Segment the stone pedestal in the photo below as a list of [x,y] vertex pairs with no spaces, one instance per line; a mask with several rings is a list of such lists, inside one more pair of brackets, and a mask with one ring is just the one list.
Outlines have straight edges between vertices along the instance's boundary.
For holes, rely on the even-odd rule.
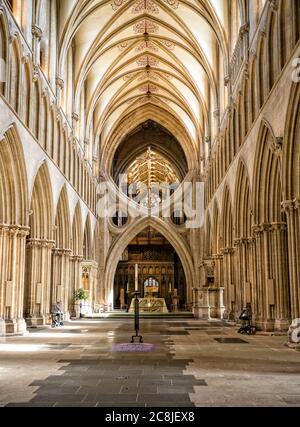
[[207,287],[203,288],[195,288],[194,291],[194,305],[193,310],[195,318],[202,319],[210,319],[210,315],[209,296],[209,289],[210,288]]
[[209,299],[210,313],[210,317],[214,318],[223,319],[225,308],[223,301],[224,293],[224,289],[223,287],[221,288],[209,288]]
[[177,295],[173,295],[172,298],[172,311],[176,312],[178,311],[179,303],[179,297]]
[[8,335],[25,335],[27,330],[27,326],[25,320],[22,318],[18,319],[9,319],[5,320],[5,334]]

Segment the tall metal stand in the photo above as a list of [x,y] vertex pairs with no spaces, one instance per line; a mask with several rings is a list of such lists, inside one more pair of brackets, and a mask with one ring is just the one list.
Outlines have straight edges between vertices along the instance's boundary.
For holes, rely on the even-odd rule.
[[143,338],[140,334],[139,336],[139,302],[138,295],[141,293],[137,292],[134,292],[135,297],[134,304],[134,319],[135,335],[132,336],[131,344],[132,343],[134,343],[136,338],[139,338],[140,343],[143,343]]

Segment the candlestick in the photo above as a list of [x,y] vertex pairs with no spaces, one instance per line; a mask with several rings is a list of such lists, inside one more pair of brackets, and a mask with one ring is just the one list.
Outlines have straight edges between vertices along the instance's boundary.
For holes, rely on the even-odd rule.
[[135,291],[138,292],[138,264],[135,264]]

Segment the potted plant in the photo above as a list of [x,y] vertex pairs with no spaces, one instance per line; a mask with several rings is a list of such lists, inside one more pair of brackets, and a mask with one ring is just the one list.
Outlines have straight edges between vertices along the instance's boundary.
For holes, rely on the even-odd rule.
[[79,312],[79,316],[81,319],[82,315],[82,302],[87,300],[88,298],[88,292],[82,288],[76,290],[74,294],[74,298],[75,302],[79,301],[80,310]]

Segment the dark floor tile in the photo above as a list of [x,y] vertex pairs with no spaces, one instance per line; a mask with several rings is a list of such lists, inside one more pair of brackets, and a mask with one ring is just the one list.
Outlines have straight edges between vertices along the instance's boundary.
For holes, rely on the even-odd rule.
[[150,409],[152,408],[150,407],[172,408],[170,407],[179,408],[193,408],[196,406],[191,402],[151,402],[149,403],[150,404],[146,403],[146,407]]
[[182,394],[187,393],[190,391],[186,389],[189,387],[180,386],[158,386],[158,394]]
[[211,336],[212,335],[227,335],[226,332],[219,330],[213,331],[215,330],[210,330],[212,331],[206,331],[206,334]]
[[54,407],[96,407],[98,406],[98,402],[91,402],[87,401],[85,402],[79,402],[81,403],[75,402],[59,402],[55,403]]
[[53,402],[29,402],[27,403],[10,403],[5,406],[7,407],[52,407],[56,404]]
[[48,402],[46,401],[53,402],[60,402],[58,403],[65,402],[80,402],[84,400],[86,396],[87,395],[72,394],[68,394],[56,396],[52,394],[44,395],[40,394],[42,395],[37,395],[33,398],[31,402]]
[[160,334],[163,335],[189,335],[189,334],[186,330],[182,331],[184,330],[180,330],[176,331],[172,330],[170,331],[161,331]]
[[220,337],[222,338],[214,338],[216,342],[227,344],[244,344],[244,343],[248,344],[248,342],[242,339],[238,338],[226,338]]
[[92,401],[97,401],[101,403],[104,402],[108,402],[115,401],[118,403],[134,402],[137,401],[137,394],[129,394],[109,393],[103,394],[103,392],[101,393],[95,393],[97,394],[88,393],[85,399],[83,400]]
[[62,387],[64,386],[58,387],[53,387],[53,385],[49,386],[42,385],[40,388],[33,392],[36,395],[44,395],[48,394],[49,395],[57,395],[74,394],[79,391],[80,387],[81,386],[70,386]]
[[157,402],[162,402],[160,403],[166,402],[170,402],[174,401],[179,402],[190,402],[190,400],[189,395],[184,393],[176,394],[170,394],[166,393],[164,394],[156,394],[158,395],[152,394],[139,394],[138,397],[138,401],[143,401],[149,403],[149,404]]

